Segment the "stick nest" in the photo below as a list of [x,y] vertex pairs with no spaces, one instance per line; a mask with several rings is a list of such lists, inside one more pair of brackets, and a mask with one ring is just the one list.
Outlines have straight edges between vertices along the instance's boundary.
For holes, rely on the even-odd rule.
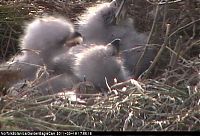
[[[159,49],[163,48],[157,56],[155,64],[150,71],[152,76],[141,77],[137,81],[133,79],[125,82],[116,84],[110,87],[110,91],[107,95],[97,94],[88,94],[80,99],[72,92],[65,92],[53,95],[43,96],[38,95],[36,90],[28,87],[20,88],[15,91],[9,92],[2,87],[1,91],[0,106],[0,130],[7,130],[93,130],[104,131],[109,130],[123,131],[162,130],[166,131],[179,130],[187,130],[189,131],[200,130],[200,60],[199,56],[200,48],[200,8],[200,2],[197,0],[170,0],[167,4],[160,1],[148,0],[141,1],[139,0],[130,0],[129,12],[129,16],[134,18],[137,29],[141,32],[151,31],[149,37],[148,44],[156,45]],[[8,57],[17,52],[16,46],[18,37],[21,33],[21,27],[24,21],[47,12],[53,14],[58,12],[68,17],[74,22],[77,16],[89,6],[93,5],[96,1],[90,2],[70,1],[55,5],[50,2],[42,1],[9,1],[0,3],[0,15],[1,27],[0,31],[1,47],[1,60],[6,60]]]

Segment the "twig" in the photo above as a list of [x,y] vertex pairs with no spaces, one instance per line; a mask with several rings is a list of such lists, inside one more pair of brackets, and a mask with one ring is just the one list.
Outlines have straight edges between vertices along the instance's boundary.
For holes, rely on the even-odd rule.
[[163,1],[159,2],[152,2],[149,0],[146,1],[154,5],[156,4],[157,5],[163,5],[167,3],[170,4],[179,3],[177,2],[182,2],[184,0],[180,0],[170,1],[166,0],[166,2]]
[[172,36],[178,32],[182,31],[183,30],[191,25],[200,21],[200,19],[198,19],[196,20],[191,22],[185,25],[184,26],[177,29],[169,35],[167,39],[165,40],[169,40]]
[[152,36],[153,32],[155,28],[156,23],[158,15],[159,7],[159,5],[156,6],[156,11],[153,23],[150,33],[148,38],[147,43],[145,47],[144,51],[140,57],[137,63],[136,64],[134,72],[135,71],[136,71],[135,74],[137,76],[139,71],[139,67],[144,58],[144,54],[147,52],[148,48],[148,46],[147,46],[149,43]]
[[182,36],[180,36],[176,42],[176,45],[174,51],[176,54],[172,53],[172,55],[169,65],[172,70],[174,66],[178,59],[180,54],[180,51],[181,47],[180,49],[182,42]]
[[[187,43],[188,46],[185,47],[187,48],[180,53],[181,56],[185,54],[187,54],[185,53],[189,51],[187,50],[189,50],[195,45],[200,45],[200,40],[198,40],[194,42],[189,45]],[[191,41],[190,38],[189,41]]]
[[166,34],[165,35],[165,39],[163,44],[161,48],[156,56],[154,60],[150,66],[144,74],[144,77],[148,77],[150,73],[158,61],[167,44],[168,40],[168,37],[170,28],[170,24],[167,24]]

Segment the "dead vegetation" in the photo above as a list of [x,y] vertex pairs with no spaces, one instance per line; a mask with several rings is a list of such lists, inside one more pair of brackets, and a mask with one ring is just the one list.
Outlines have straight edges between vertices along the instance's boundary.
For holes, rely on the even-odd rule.
[[[72,93],[61,93],[54,95],[43,96],[37,95],[37,91],[27,86],[13,92],[5,92],[3,86],[1,90],[0,107],[0,130],[93,130],[104,131],[108,130],[125,131],[133,131],[137,130],[142,131],[150,130],[171,131],[177,131],[184,130],[191,131],[200,130],[200,49],[200,2],[197,0],[171,0],[167,3],[150,0],[130,0],[129,15],[135,19],[135,24],[139,31],[143,32],[150,31],[150,35],[147,44],[156,46],[160,49],[156,58],[146,73],[137,80],[132,79],[123,83],[117,84],[111,87],[109,93],[105,96],[98,94],[91,94],[80,100],[76,101],[72,100],[78,98]],[[45,12],[52,14],[59,13],[68,17],[74,22],[79,14],[85,10],[87,6],[92,6],[94,2],[84,2],[72,1],[57,5],[42,1],[30,2],[16,1],[8,3],[0,3],[0,18],[1,60],[5,60],[12,54],[16,53],[17,40],[21,32],[21,27],[24,21],[37,15],[41,15]]]

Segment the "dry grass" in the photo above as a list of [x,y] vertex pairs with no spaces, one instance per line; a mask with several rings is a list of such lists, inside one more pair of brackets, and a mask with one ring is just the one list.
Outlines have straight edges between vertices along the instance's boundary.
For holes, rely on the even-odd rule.
[[[159,54],[152,64],[151,68],[147,72],[154,76],[147,74],[145,79],[143,75],[138,81],[133,79],[110,87],[110,91],[107,95],[95,94],[88,95],[86,98],[79,99],[72,93],[61,93],[53,95],[43,96],[37,95],[38,91],[28,87],[21,88],[15,92],[0,97],[0,130],[95,130],[105,131],[110,130],[131,131],[135,130],[144,131],[150,130],[173,131],[187,130],[188,131],[200,130],[200,60],[199,56],[200,48],[199,44],[200,36],[200,29],[199,25],[200,20],[199,7],[200,3],[194,0],[189,0],[181,1],[175,0],[168,4],[159,3],[161,5],[147,1],[133,0],[130,10],[130,15],[134,15],[136,21],[136,25],[141,24],[138,28],[141,31],[151,31],[148,42],[150,44],[155,44],[162,49]],[[13,36],[6,37],[2,35],[1,39],[6,43],[8,40],[13,38]],[[152,9],[156,9],[159,11],[153,16],[148,12]],[[166,24],[168,24],[168,30],[166,33]],[[38,8],[37,4],[31,7]],[[6,24],[3,29],[9,28]],[[81,5],[74,3],[75,7]],[[26,18],[23,13],[22,19]],[[3,17],[0,22],[6,19]],[[19,10],[20,13],[25,10]],[[146,21],[140,21],[144,18]],[[71,99],[76,97],[77,100]],[[12,18],[14,23],[16,20]],[[6,16],[10,16],[8,13]],[[10,28],[8,32],[12,30]],[[137,19],[140,15],[141,17]]]

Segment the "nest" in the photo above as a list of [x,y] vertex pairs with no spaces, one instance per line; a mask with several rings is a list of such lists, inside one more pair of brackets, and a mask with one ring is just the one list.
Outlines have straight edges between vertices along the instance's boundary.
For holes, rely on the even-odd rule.
[[[145,74],[137,80],[132,79],[128,81],[110,86],[108,95],[96,94],[84,94],[87,95],[80,100],[73,92],[69,93],[67,91],[53,95],[43,96],[38,95],[38,91],[28,87],[16,89],[16,92],[8,92],[1,97],[0,102],[0,130],[76,130],[109,131],[113,130],[118,131],[131,131],[156,130],[166,131],[183,130],[192,131],[200,129],[200,61],[199,55],[200,49],[200,29],[199,25],[200,21],[199,7],[200,3],[198,0],[171,0],[166,3],[161,1],[150,1],[130,0],[129,12],[129,16],[134,18],[135,24],[139,32],[144,32],[151,31],[147,42],[148,44],[157,46],[159,50],[155,60]],[[20,27],[23,21],[31,18],[37,15],[42,15],[43,11],[54,12],[67,13],[60,6],[50,5],[54,7],[48,8],[46,1],[26,2],[21,1],[17,4],[12,2],[6,6],[2,2],[1,11],[1,28],[0,32],[1,36],[1,47],[6,47],[1,49],[2,53],[2,59],[10,55],[9,51],[15,54],[16,52],[12,50],[13,46],[17,44],[18,35],[20,35],[21,31]],[[77,1],[75,2],[70,1],[65,3],[65,7],[73,10],[68,14],[73,21],[86,8],[82,5],[90,6],[94,3],[86,2],[81,3]]]

